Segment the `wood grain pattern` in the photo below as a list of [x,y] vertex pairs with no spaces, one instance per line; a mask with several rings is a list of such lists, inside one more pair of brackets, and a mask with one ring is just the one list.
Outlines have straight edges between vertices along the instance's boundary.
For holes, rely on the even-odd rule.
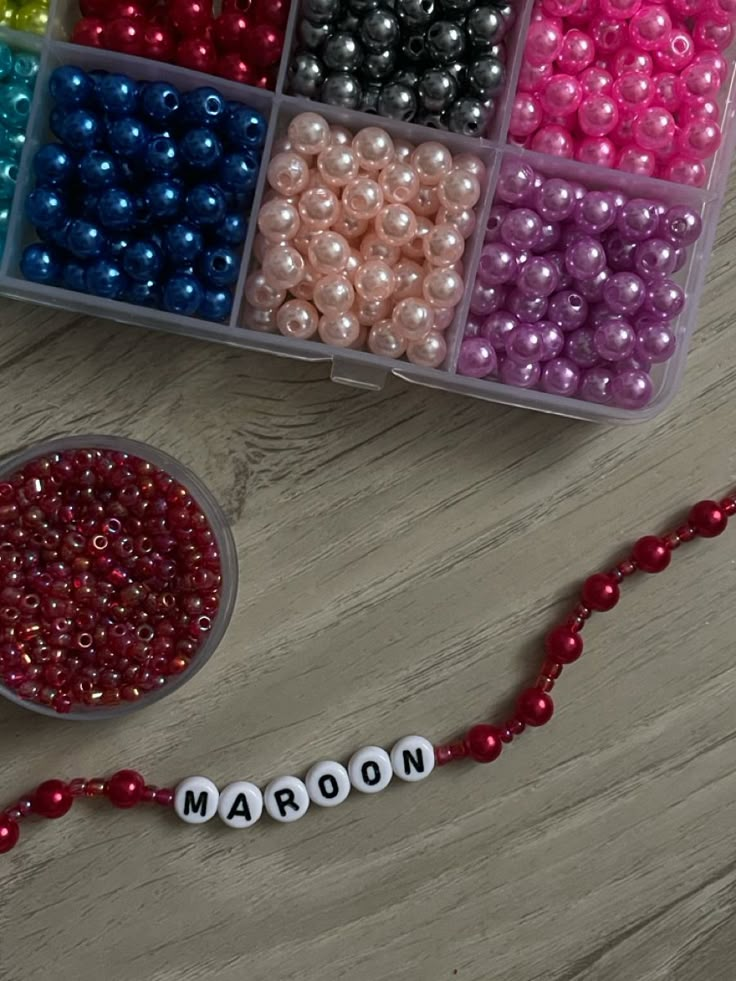
[[[233,521],[241,567],[240,595],[232,628],[211,664],[176,696],[138,717],[91,725],[43,719],[4,703],[0,707],[1,795],[5,802],[50,775],[93,775],[131,764],[159,783],[202,771],[221,784],[238,777],[260,781],[414,731],[442,740],[474,720],[497,716],[537,661],[539,638],[584,575],[615,558],[620,546],[701,496],[733,486],[736,377],[735,283],[736,183],[727,199],[683,391],[672,408],[649,425],[607,429],[443,395],[393,382],[378,396],[332,385],[321,365],[304,365],[4,302],[0,311],[0,451],[56,434],[99,431],[147,440],[178,457],[206,479]],[[160,813],[79,806],[64,822],[35,825],[15,852],[0,862],[0,979],[83,981],[298,981],[733,981],[736,949],[736,804],[733,613],[736,567],[732,534],[709,545],[698,544],[664,576],[636,583],[615,615],[591,626],[585,659],[563,679],[555,724],[520,741],[489,769],[453,767],[421,785],[401,786],[281,828],[265,821],[246,833],[214,825],[195,831]]]

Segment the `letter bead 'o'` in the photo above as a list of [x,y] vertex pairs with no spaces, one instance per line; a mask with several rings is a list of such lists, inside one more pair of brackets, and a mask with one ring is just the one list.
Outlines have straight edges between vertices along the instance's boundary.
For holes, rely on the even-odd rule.
[[384,749],[374,746],[369,746],[358,750],[351,758],[348,765],[348,770],[351,782],[355,789],[364,793],[377,793],[385,789],[392,779],[393,772],[389,756]]
[[347,771],[343,765],[334,761],[322,761],[313,765],[307,773],[305,780],[310,799],[316,804],[323,807],[334,807],[342,803],[350,793],[351,785],[350,779]]

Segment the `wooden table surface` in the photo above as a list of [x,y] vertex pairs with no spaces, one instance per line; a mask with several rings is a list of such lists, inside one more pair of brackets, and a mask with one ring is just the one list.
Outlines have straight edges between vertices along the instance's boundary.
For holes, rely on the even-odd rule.
[[[240,593],[230,631],[205,670],[161,705],[117,721],[86,724],[47,719],[5,702],[0,703],[0,801],[8,802],[46,777],[108,774],[125,764],[162,784],[201,772],[219,783],[302,772],[318,758],[346,758],[357,747],[418,731],[439,742],[475,721],[499,717],[538,662],[540,636],[568,604],[581,577],[612,562],[633,537],[663,529],[690,502],[728,489],[736,476],[735,180],[726,205],[683,390],[671,408],[649,425],[608,429],[391,383],[378,395],[330,384],[324,366],[300,364],[3,301],[0,311],[0,451],[53,435],[98,431],[144,439],[176,456],[206,480],[232,520],[240,563]],[[733,531],[709,544],[696,543],[662,576],[636,581],[615,613],[590,625],[585,657],[563,677],[553,724],[525,736],[490,767],[456,766],[436,772],[426,783],[396,786],[282,827],[267,819],[240,833],[214,822],[197,830],[154,808],[127,812],[81,803],[65,820],[27,825],[18,849],[0,860],[0,980],[20,981],[390,981],[734,981],[736,945],[736,731],[733,609],[736,574]]]

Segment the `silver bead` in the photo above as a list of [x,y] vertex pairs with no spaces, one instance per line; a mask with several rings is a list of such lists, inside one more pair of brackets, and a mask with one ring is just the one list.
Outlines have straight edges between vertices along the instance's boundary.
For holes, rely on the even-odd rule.
[[364,85],[359,108],[361,112],[378,114],[378,101],[382,87],[377,83]]
[[407,86],[392,82],[382,87],[378,101],[378,111],[380,115],[408,122],[414,118],[417,110],[417,101],[414,91]]
[[426,31],[426,49],[430,60],[436,64],[443,64],[456,61],[462,56],[465,48],[465,35],[460,25],[450,21],[437,21]]
[[447,112],[446,117],[447,126],[451,131],[472,137],[485,136],[489,120],[489,111],[479,100],[465,97],[456,101]]
[[471,10],[477,0],[441,0],[441,6],[444,14],[451,18],[465,14]]
[[472,93],[482,100],[497,96],[502,92],[506,78],[506,72],[505,67],[501,61],[488,55],[484,55],[474,60],[468,67],[467,78],[468,86]]
[[316,24],[327,23],[331,22],[338,16],[340,9],[340,0],[304,0],[302,8],[302,15]]
[[395,66],[396,60],[396,50],[387,48],[382,51],[369,51],[363,62],[362,71],[363,76],[366,80],[371,79],[383,80],[388,78],[391,74]]
[[447,109],[457,96],[458,86],[456,79],[448,72],[441,69],[430,69],[421,76],[417,88],[419,103],[422,109],[430,113],[441,113]]
[[517,12],[515,7],[508,3],[495,5],[495,6],[504,23],[504,34],[508,31],[515,21]]
[[417,124],[430,128],[437,129],[446,130],[447,128],[442,116],[439,114],[420,110],[415,117],[413,121]]
[[466,32],[469,44],[477,50],[486,50],[500,41],[506,29],[503,18],[496,8],[489,6],[479,6],[470,11],[466,20]]
[[342,72],[329,74],[322,87],[321,100],[325,103],[349,109],[358,109],[361,97],[361,87],[356,77],[350,73]]
[[360,15],[347,11],[338,21],[336,25],[338,30],[347,32],[353,34],[357,37],[360,31],[360,27],[362,19]]
[[330,35],[323,48],[322,57],[326,67],[332,71],[342,71],[355,72],[363,61],[363,51],[353,34],[341,31]]
[[382,0],[348,0],[348,9],[352,12],[360,16],[364,15],[370,11],[378,7],[382,4]]
[[320,89],[324,80],[324,71],[321,61],[313,54],[309,52],[300,52],[295,55],[291,64],[289,72],[289,89],[292,94],[300,97],[312,99],[318,98]]
[[403,68],[396,72],[392,76],[391,81],[416,89],[419,82],[419,74],[410,68]]
[[328,22],[318,24],[314,23],[304,17],[300,21],[298,27],[298,35],[301,46],[309,51],[315,51],[319,49],[330,35],[331,27]]
[[370,49],[381,51],[396,44],[400,36],[400,32],[398,20],[392,11],[386,7],[378,7],[366,13],[361,26],[361,41]]
[[396,12],[402,24],[410,29],[425,28],[434,20],[436,13],[436,5],[435,0],[397,0]]

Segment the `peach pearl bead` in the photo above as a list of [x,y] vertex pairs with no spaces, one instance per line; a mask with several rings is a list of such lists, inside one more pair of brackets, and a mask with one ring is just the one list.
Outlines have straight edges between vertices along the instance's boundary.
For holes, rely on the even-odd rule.
[[392,315],[392,323],[399,334],[408,342],[423,338],[432,330],[434,322],[434,314],[431,306],[420,298],[409,297],[398,302],[394,308]]
[[435,220],[437,224],[443,224],[447,223],[454,224],[465,240],[468,239],[472,234],[476,226],[477,221],[474,209],[463,209],[450,211],[443,206],[437,211]]
[[361,266],[364,260],[360,252],[351,248],[345,268],[343,273],[346,275],[352,280],[359,267]]
[[272,287],[262,270],[249,275],[246,280],[244,292],[246,300],[253,308],[260,310],[271,310],[279,306],[284,302],[286,295],[285,290]]
[[338,220],[340,212],[340,204],[335,194],[328,187],[319,186],[306,189],[300,197],[298,207],[299,215],[306,230],[313,231],[326,230]]
[[418,145],[411,155],[411,163],[418,175],[421,184],[429,186],[437,185],[445,175],[449,174],[453,165],[453,160],[450,151],[440,143],[435,141],[429,141]]
[[300,193],[307,187],[310,175],[308,166],[305,160],[297,154],[292,152],[283,152],[275,155],[271,160],[267,169],[267,178],[270,186],[285,197],[289,197]]
[[472,174],[481,182],[485,179],[486,173],[486,167],[482,160],[477,155],[470,153],[462,153],[455,156],[454,161],[454,166],[459,169],[464,170]]
[[435,266],[450,266],[459,261],[464,254],[465,242],[462,236],[454,224],[436,224],[429,233],[423,237],[422,242],[424,256],[429,263]]
[[388,201],[403,204],[409,203],[419,191],[420,187],[418,175],[412,167],[403,162],[394,160],[379,174],[379,182],[384,194],[384,198]]
[[363,236],[368,228],[368,221],[364,219],[355,217],[347,214],[343,206],[342,214],[332,226],[332,230],[342,235],[350,241],[352,241]]
[[273,333],[277,332],[276,321],[276,313],[275,309],[265,309],[257,308],[250,304],[245,304],[243,310],[242,318],[243,326],[248,329],[260,332]]
[[409,343],[407,349],[407,358],[411,363],[430,368],[436,368],[441,366],[447,356],[447,344],[442,334],[434,330],[425,337]]
[[390,245],[379,238],[375,232],[367,232],[361,240],[360,251],[363,260],[376,259],[380,259],[387,263],[391,267],[395,266],[401,256],[401,250],[396,246]]
[[330,144],[330,128],[323,116],[313,112],[304,112],[293,118],[288,127],[287,135],[297,153],[308,155],[318,154]]
[[312,338],[317,331],[319,319],[319,315],[315,307],[308,301],[292,299],[282,305],[276,314],[276,324],[280,332],[285,336],[302,339]]
[[436,187],[421,187],[419,192],[415,198],[410,202],[410,205],[417,216],[432,217],[439,211],[440,203]]
[[269,285],[276,290],[288,290],[297,285],[303,277],[305,272],[305,262],[299,251],[293,247],[280,243],[270,246],[265,252],[262,263],[262,271]]
[[415,237],[417,230],[417,220],[413,211],[405,205],[397,204],[389,204],[382,208],[375,219],[374,225],[377,236],[389,244],[401,247],[406,245]]
[[307,256],[309,245],[316,234],[320,234],[319,232],[313,233],[310,231],[306,231],[302,230],[291,242],[299,251],[303,256]]
[[349,346],[353,349],[358,350],[362,350],[365,348],[369,331],[368,326],[361,326],[357,339]]
[[404,140],[400,139],[394,140],[395,159],[407,163],[410,161],[414,148],[411,144]]
[[406,341],[396,330],[391,320],[386,319],[374,324],[369,331],[367,342],[369,350],[375,355],[394,359],[401,357],[406,351]]
[[294,147],[289,137],[284,135],[274,140],[271,151],[272,155],[284,152],[294,152]]
[[350,216],[361,219],[369,220],[377,216],[383,205],[383,192],[379,184],[373,179],[366,177],[359,177],[346,185],[342,194],[342,203],[344,211]]
[[392,294],[395,287],[395,274],[387,263],[379,259],[373,259],[365,262],[356,273],[353,281],[356,293],[364,299],[387,300]]
[[296,298],[309,301],[313,301],[314,288],[320,276],[309,266],[307,266],[302,280],[294,287],[290,291]]
[[331,126],[330,137],[330,143],[333,145],[342,145],[351,146],[352,144],[353,136],[345,127],[337,125]]
[[352,146],[361,168],[367,171],[379,171],[388,166],[394,158],[395,150],[392,138],[385,130],[379,127],[370,126],[362,129],[354,137]]
[[341,314],[349,310],[353,304],[355,297],[355,292],[352,284],[347,277],[335,274],[328,274],[318,279],[314,287],[313,296],[313,302],[320,312],[330,316]]
[[342,187],[357,177],[359,170],[358,161],[354,152],[349,146],[338,144],[332,144],[320,153],[317,159],[317,165],[318,171],[324,182],[330,188]]
[[455,307],[462,298],[464,290],[464,282],[460,275],[453,269],[436,269],[425,277],[423,285],[423,295],[425,300],[434,307]]
[[455,313],[455,307],[435,307],[434,312],[435,316],[434,329],[438,331],[443,331],[447,329],[453,321]]
[[471,208],[478,202],[481,193],[480,184],[477,177],[467,171],[456,168],[443,178],[438,185],[438,196],[441,204],[450,211]]
[[283,197],[275,197],[264,204],[261,208],[257,219],[258,229],[269,242],[278,242],[293,239],[299,230],[300,220],[297,208]]
[[253,243],[252,251],[253,257],[257,260],[259,264],[262,263],[263,256],[270,243],[260,234],[256,234]]
[[307,254],[309,262],[314,269],[321,273],[340,272],[344,270],[350,255],[350,247],[346,239],[341,235],[332,231],[322,231],[313,236],[308,245]]
[[319,337],[326,344],[339,347],[350,347],[361,337],[361,329],[356,316],[348,312],[338,314],[321,316],[318,326]]
[[427,218],[421,216],[416,219],[416,232],[414,238],[402,248],[403,255],[416,260],[424,260],[424,238],[431,233],[434,227],[433,223]]
[[400,300],[410,297],[421,297],[423,284],[424,272],[422,267],[416,262],[411,259],[403,258],[394,267],[395,282],[394,299]]
[[379,300],[363,300],[356,305],[354,311],[361,326],[370,327],[376,323],[388,317],[390,313],[390,303],[386,300]]

